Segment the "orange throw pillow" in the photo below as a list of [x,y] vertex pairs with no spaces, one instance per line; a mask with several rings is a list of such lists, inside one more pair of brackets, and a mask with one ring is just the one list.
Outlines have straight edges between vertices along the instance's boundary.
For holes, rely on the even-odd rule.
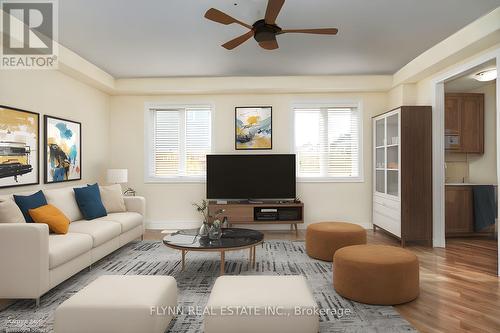
[[49,204],[33,209],[29,209],[29,213],[32,219],[37,223],[44,223],[48,225],[51,232],[58,234],[66,234],[68,231],[70,220],[58,209],[54,206]]

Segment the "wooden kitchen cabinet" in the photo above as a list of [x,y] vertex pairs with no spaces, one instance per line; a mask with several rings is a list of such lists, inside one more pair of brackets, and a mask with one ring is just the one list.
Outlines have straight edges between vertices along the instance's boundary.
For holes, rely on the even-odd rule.
[[445,135],[460,135],[460,131],[461,115],[460,109],[461,97],[459,96],[447,94],[445,100]]
[[484,153],[484,94],[462,93],[449,93],[445,95],[445,149],[450,152],[471,153]]
[[453,236],[460,236],[465,234],[474,233],[474,216],[473,195],[472,186],[463,185],[465,186],[446,185],[445,188],[445,229],[446,237]]

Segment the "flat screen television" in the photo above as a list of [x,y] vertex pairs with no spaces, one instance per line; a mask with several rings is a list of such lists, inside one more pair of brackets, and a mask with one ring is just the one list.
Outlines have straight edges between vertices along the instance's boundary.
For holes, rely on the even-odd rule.
[[207,199],[294,199],[296,196],[296,162],[294,154],[240,154],[236,155],[207,155]]

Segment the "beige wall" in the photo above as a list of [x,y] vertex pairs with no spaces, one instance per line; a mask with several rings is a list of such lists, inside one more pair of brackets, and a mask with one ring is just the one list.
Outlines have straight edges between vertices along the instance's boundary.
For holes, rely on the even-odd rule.
[[109,96],[58,71],[44,70],[2,70],[0,74],[0,104],[40,113],[40,145],[43,145],[43,115],[46,114],[78,121],[82,123],[82,174],[83,178],[81,182],[70,182],[63,184],[55,184],[43,185],[43,157],[40,153],[40,185],[0,189],[0,194],[29,191],[36,190],[40,188],[51,188],[101,180],[109,159]]
[[147,218],[149,223],[167,223],[175,227],[182,223],[186,226],[198,222],[199,218],[190,204],[205,197],[205,183],[189,184],[170,183],[152,184],[144,184],[144,115],[145,103],[211,103],[214,107],[214,152],[223,153],[234,153],[234,106],[271,105],[273,109],[273,153],[290,153],[291,134],[290,130],[291,114],[290,107],[293,102],[328,100],[361,100],[363,104],[364,126],[363,136],[364,182],[358,183],[297,183],[297,194],[305,203],[305,223],[322,220],[344,220],[367,226],[371,224],[371,203],[372,199],[371,178],[371,117],[387,110],[386,93],[334,93],[330,94],[274,94],[230,95],[126,96],[111,96],[111,167],[128,168],[130,184],[139,194],[147,197]]
[[388,91],[388,103],[389,109],[394,109],[404,105],[416,105],[416,92],[417,94],[416,84],[401,84],[395,87],[394,87]]
[[469,180],[471,183],[486,184],[497,184],[497,171],[496,137],[497,133],[496,128],[496,84],[493,83],[468,92],[474,93],[483,93],[485,97],[484,110],[485,108],[484,141],[484,155],[472,154],[468,154],[469,170]]

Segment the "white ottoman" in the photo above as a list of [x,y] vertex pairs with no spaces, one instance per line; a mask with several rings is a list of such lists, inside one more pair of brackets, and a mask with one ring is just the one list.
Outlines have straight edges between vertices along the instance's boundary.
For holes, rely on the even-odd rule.
[[317,312],[317,305],[304,276],[221,276],[215,282],[207,304],[206,314],[204,318],[204,333],[268,333],[317,333],[319,329],[319,316]]
[[[177,304],[177,288],[175,278],[168,276],[134,276],[106,275],[98,278],[59,306],[55,312],[55,320],[54,329],[56,333],[109,333],[164,332],[172,318]],[[167,307],[174,309],[169,313]]]

